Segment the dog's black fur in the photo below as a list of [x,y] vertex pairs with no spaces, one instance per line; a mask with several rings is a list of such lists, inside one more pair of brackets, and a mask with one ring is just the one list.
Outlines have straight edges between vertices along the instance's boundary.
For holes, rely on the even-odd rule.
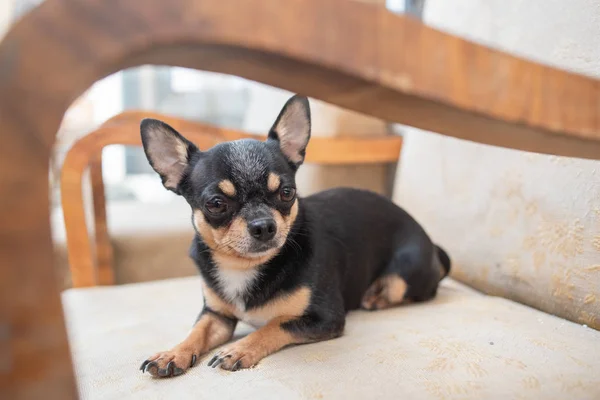
[[[167,125],[155,120],[144,120],[141,125],[142,139],[149,161],[161,176],[166,187],[185,198],[195,212],[203,215],[193,218],[196,233],[190,251],[206,286],[211,289],[226,303],[233,302],[219,277],[219,269],[228,267],[216,261],[215,252],[219,245],[203,236],[203,232],[230,229],[236,218],[243,224],[273,224],[275,212],[291,221],[289,232],[284,238],[256,239],[250,234],[224,246],[240,257],[252,257],[271,251],[273,255],[252,268],[259,272],[246,289],[240,293],[236,304],[246,311],[256,309],[301,287],[310,288],[310,299],[302,315],[281,322],[282,329],[308,342],[336,337],[343,332],[346,312],[364,306],[365,293],[380,277],[397,276],[407,285],[403,300],[424,301],[435,297],[439,281],[450,271],[450,259],[442,249],[434,245],[422,227],[406,212],[382,196],[363,190],[344,188],[328,190],[306,198],[295,198],[295,175],[304,158],[310,135],[310,112],[307,98],[294,96],[287,102],[265,141],[243,140],[221,144],[203,152]],[[204,310],[236,323],[236,317],[211,308],[207,303]],[[270,174],[275,174],[280,182],[274,192],[268,189]],[[224,180],[232,184],[236,194],[227,195],[220,185]],[[283,227],[275,224],[278,233]],[[265,234],[259,228],[256,235]]]

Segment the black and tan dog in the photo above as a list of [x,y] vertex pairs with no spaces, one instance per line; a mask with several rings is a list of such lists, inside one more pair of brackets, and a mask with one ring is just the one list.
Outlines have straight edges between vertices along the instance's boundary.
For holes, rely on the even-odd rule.
[[254,366],[266,356],[286,346],[332,339],[343,334],[346,311],[361,307],[370,310],[383,309],[408,301],[424,301],[434,297],[440,280],[449,273],[450,261],[446,253],[434,244],[416,221],[386,198],[370,192],[351,189],[333,189],[305,198],[296,196],[295,175],[304,158],[311,131],[309,103],[305,97],[294,96],[285,105],[270,131],[266,141],[242,140],[224,143],[203,152],[166,124],[156,120],[145,119],[141,125],[142,140],[147,157],[167,188],[184,197],[191,206],[196,234],[189,253],[199,268],[203,283],[204,307],[188,337],[173,349],[155,354],[142,364],[141,370],[158,377],[178,376],[211,350],[229,341],[239,319],[259,328],[244,338],[228,345],[211,358],[207,365],[233,371]]

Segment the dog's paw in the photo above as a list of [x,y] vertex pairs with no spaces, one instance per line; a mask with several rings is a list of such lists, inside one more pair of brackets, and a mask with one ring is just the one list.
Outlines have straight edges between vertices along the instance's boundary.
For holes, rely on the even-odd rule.
[[371,311],[383,309],[389,307],[389,302],[385,293],[385,286],[381,280],[377,280],[370,286],[364,295],[361,302],[361,306],[363,309]]
[[368,311],[385,309],[406,302],[405,297],[407,286],[406,282],[401,277],[394,275],[391,275],[379,278],[368,288],[363,297],[361,303],[362,308]]
[[174,349],[169,351],[157,353],[143,362],[140,368],[141,372],[147,372],[154,377],[168,377],[181,375],[188,369],[194,366],[199,356],[195,353],[193,349]]
[[241,369],[250,368],[256,365],[264,356],[257,349],[253,349],[241,342],[236,342],[230,346],[216,353],[208,363],[208,366],[214,368],[219,367],[225,370],[234,371]]
[[361,305],[363,309],[370,311],[381,310],[390,307],[389,302],[385,298],[378,296],[370,296],[363,298]]

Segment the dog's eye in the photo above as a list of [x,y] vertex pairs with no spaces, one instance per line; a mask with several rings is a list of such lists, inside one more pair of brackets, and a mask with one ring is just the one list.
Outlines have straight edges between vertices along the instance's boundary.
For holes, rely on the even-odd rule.
[[286,187],[285,187],[281,189],[280,194],[281,201],[288,202],[294,199],[295,195],[296,192],[294,188]]
[[212,214],[221,214],[227,211],[227,203],[222,199],[218,197],[215,197],[208,201],[205,206],[208,211]]

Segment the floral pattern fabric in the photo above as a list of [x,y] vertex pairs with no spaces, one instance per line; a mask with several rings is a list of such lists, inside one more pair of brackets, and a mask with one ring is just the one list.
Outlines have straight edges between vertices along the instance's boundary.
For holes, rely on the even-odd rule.
[[543,155],[483,145],[410,129],[405,142],[395,195],[395,200],[419,220],[435,241],[447,249],[454,263],[452,276],[484,292],[505,297],[600,330],[600,161],[585,160]]

